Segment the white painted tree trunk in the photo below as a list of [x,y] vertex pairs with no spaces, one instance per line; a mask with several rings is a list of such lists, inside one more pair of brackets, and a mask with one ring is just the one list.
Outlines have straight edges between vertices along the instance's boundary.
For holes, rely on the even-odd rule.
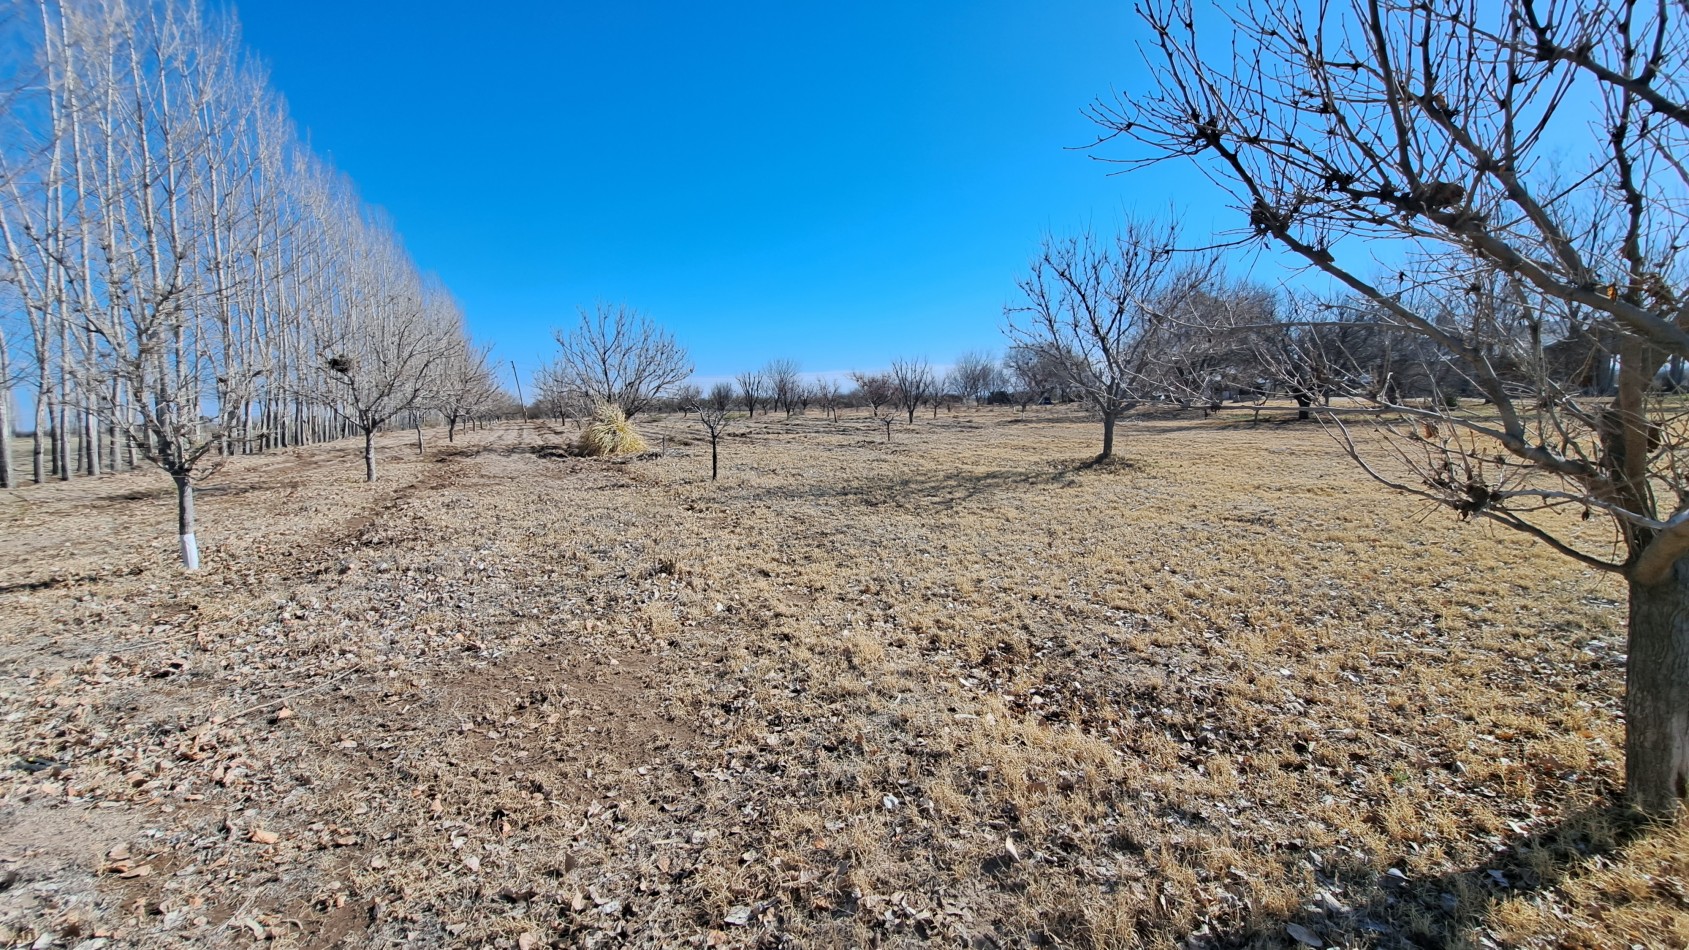
[[[11,411],[11,389],[0,380],[0,488],[7,489],[14,487],[12,441],[13,421]],[[4,362],[0,360],[0,373],[4,373]]]
[[194,491],[191,478],[185,474],[173,476],[177,488],[178,502],[178,517],[181,558],[184,569],[190,571],[198,570],[200,565],[199,552],[195,535]]

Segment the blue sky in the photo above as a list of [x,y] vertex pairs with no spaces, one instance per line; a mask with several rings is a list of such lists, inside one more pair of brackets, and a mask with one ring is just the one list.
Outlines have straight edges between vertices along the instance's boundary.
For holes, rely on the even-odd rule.
[[1129,5],[1098,0],[805,3],[346,3],[341,0],[249,0],[237,6],[248,46],[271,66],[272,80],[315,147],[355,180],[367,201],[388,209],[419,265],[440,275],[462,302],[475,334],[528,373],[553,354],[552,331],[597,301],[626,302],[653,316],[690,349],[701,377],[728,375],[775,358],[794,358],[810,373],[881,368],[898,356],[921,355],[943,364],[968,349],[1001,349],[1002,310],[1043,233],[1112,225],[1126,210],[1180,210],[1193,234],[1237,223],[1214,189],[1186,165],[1118,176],[1080,150],[1096,132],[1080,112],[1095,96],[1143,86]]

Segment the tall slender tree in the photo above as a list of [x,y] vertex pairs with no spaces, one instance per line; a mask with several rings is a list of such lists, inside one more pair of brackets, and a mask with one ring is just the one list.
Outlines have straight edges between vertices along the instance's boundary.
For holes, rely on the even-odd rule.
[[[349,184],[300,143],[263,74],[242,51],[233,18],[181,0],[42,1],[0,12],[0,104],[0,324],[0,482],[10,482],[9,441],[19,371],[35,419],[31,466],[34,480],[117,470],[144,458],[176,483],[183,562],[198,565],[193,489],[223,462],[249,450],[343,436],[353,429],[345,410],[363,401],[336,389],[324,366],[324,349],[354,349],[365,367],[385,364],[393,327],[418,306],[432,323],[430,348],[467,345],[444,291],[427,288],[390,230],[365,211]],[[426,362],[406,364],[391,389],[415,388],[431,377]]]

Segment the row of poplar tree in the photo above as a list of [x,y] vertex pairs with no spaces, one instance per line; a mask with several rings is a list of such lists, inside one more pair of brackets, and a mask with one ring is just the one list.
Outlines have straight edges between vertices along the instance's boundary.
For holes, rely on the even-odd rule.
[[[0,479],[67,477],[152,463],[175,479],[180,501],[184,561],[193,566],[192,483],[231,455],[363,434],[367,477],[374,478],[373,433],[435,413],[453,427],[501,401],[484,352],[471,345],[457,304],[441,283],[420,271],[381,212],[362,204],[351,183],[303,143],[260,65],[242,49],[235,21],[178,0],[45,0],[0,16],[0,243]],[[15,431],[33,432],[26,449]]]

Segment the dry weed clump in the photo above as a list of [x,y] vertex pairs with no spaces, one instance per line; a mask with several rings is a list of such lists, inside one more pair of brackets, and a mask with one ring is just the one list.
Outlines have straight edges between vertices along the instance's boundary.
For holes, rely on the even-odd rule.
[[592,420],[585,425],[577,442],[577,448],[584,455],[595,457],[608,457],[643,453],[649,450],[649,444],[634,428],[621,408],[613,404],[601,404],[596,408]]
[[679,457],[608,466],[529,451],[509,428],[475,433],[443,463],[405,465],[391,484],[326,484],[302,505],[292,482],[313,459],[235,459],[208,522],[232,526],[202,577],[183,577],[163,543],[110,553],[64,544],[63,537],[146,539],[169,500],[137,476],[23,492],[31,504],[0,509],[0,589],[12,592],[0,638],[0,754],[27,767],[0,771],[0,849],[20,882],[0,892],[3,943],[109,934],[137,944],[417,945],[1286,947],[1295,946],[1663,946],[1681,943],[1688,877],[1682,827],[1637,828],[1617,810],[1622,590],[1548,551],[1423,511],[1360,480],[1315,427],[1193,427],[1189,419],[1126,424],[1119,438],[1137,467],[1082,468],[1092,427],[1036,411],[966,414],[886,446],[866,415],[748,425],[732,481],[706,483]]

